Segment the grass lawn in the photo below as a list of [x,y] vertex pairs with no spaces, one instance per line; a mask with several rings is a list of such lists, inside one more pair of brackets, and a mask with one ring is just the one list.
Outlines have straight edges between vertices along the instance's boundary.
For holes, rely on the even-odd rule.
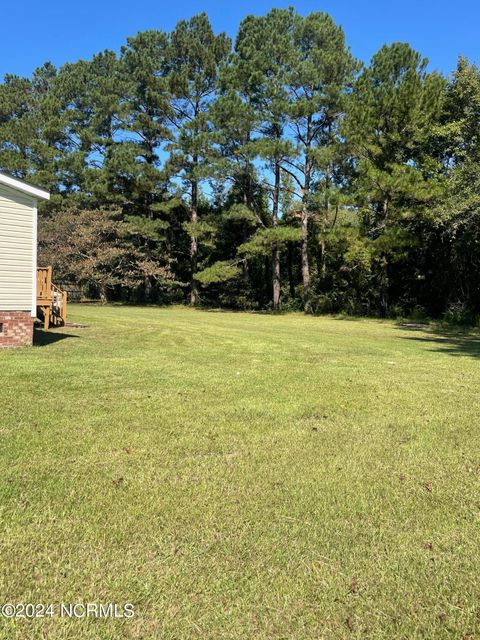
[[71,306],[70,320],[87,327],[58,329],[40,336],[36,348],[0,351],[0,601],[18,603],[134,603],[136,616],[131,620],[49,618],[0,622],[0,639],[233,639],[240,640],[346,638],[480,638],[480,339],[474,335],[438,333],[376,321],[195,311],[184,309]]

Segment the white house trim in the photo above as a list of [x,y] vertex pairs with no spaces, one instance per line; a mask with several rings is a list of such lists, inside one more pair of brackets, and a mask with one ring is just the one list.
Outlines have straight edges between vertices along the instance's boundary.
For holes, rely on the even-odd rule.
[[46,200],[50,200],[50,194],[43,189],[28,184],[20,180],[11,177],[4,174],[0,173],[0,184],[11,188],[28,195],[41,199]]
[[37,314],[37,221],[38,217],[37,212],[37,201],[34,199],[33,216],[32,248],[32,271],[33,269],[32,278],[32,303],[31,314],[32,318],[35,318]]

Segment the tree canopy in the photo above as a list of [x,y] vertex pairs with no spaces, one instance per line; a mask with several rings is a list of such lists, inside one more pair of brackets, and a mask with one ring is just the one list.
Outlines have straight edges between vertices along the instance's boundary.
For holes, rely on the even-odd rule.
[[205,12],[178,23],[172,32],[149,30],[129,38],[118,52],[103,50],[88,60],[73,61],[58,69],[47,61],[26,78],[7,74],[0,85],[0,170],[51,190],[53,199],[39,208],[41,258],[52,263],[60,279],[81,284],[103,299],[158,303],[179,302],[243,309],[303,309],[307,311],[391,315],[442,315],[457,321],[475,321],[480,312],[480,72],[475,64],[460,56],[457,68],[447,77],[429,69],[428,61],[407,43],[385,44],[366,66],[352,56],[342,28],[325,12],[301,15],[291,8],[243,18],[233,42],[225,33],[215,33]]

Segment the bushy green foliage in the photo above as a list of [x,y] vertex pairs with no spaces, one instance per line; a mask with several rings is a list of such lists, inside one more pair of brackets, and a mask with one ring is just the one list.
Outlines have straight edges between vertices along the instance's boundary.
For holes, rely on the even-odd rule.
[[284,226],[279,226],[259,230],[249,241],[241,245],[238,250],[240,254],[252,256],[261,255],[266,256],[270,255],[275,248],[284,248],[288,242],[299,242],[301,239],[301,229]]
[[232,264],[226,261],[219,261],[201,271],[196,273],[196,278],[201,284],[206,285],[223,282],[233,279],[239,276],[241,271],[237,264]]

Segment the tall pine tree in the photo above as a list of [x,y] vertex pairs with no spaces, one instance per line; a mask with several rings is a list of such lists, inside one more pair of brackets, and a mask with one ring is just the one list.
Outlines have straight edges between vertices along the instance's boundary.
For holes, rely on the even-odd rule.
[[172,94],[170,122],[171,133],[169,169],[185,185],[189,208],[190,222],[186,227],[190,236],[190,258],[191,268],[190,291],[190,303],[195,306],[199,299],[198,283],[195,276],[198,262],[199,241],[202,235],[202,226],[199,220],[199,207],[200,189],[202,181],[211,174],[211,166],[217,155],[209,113],[211,105],[216,95],[220,70],[230,51],[231,45],[230,39],[223,33],[215,35],[206,14],[202,13],[187,21],[183,20],[178,23],[171,35],[168,64],[171,96]]

